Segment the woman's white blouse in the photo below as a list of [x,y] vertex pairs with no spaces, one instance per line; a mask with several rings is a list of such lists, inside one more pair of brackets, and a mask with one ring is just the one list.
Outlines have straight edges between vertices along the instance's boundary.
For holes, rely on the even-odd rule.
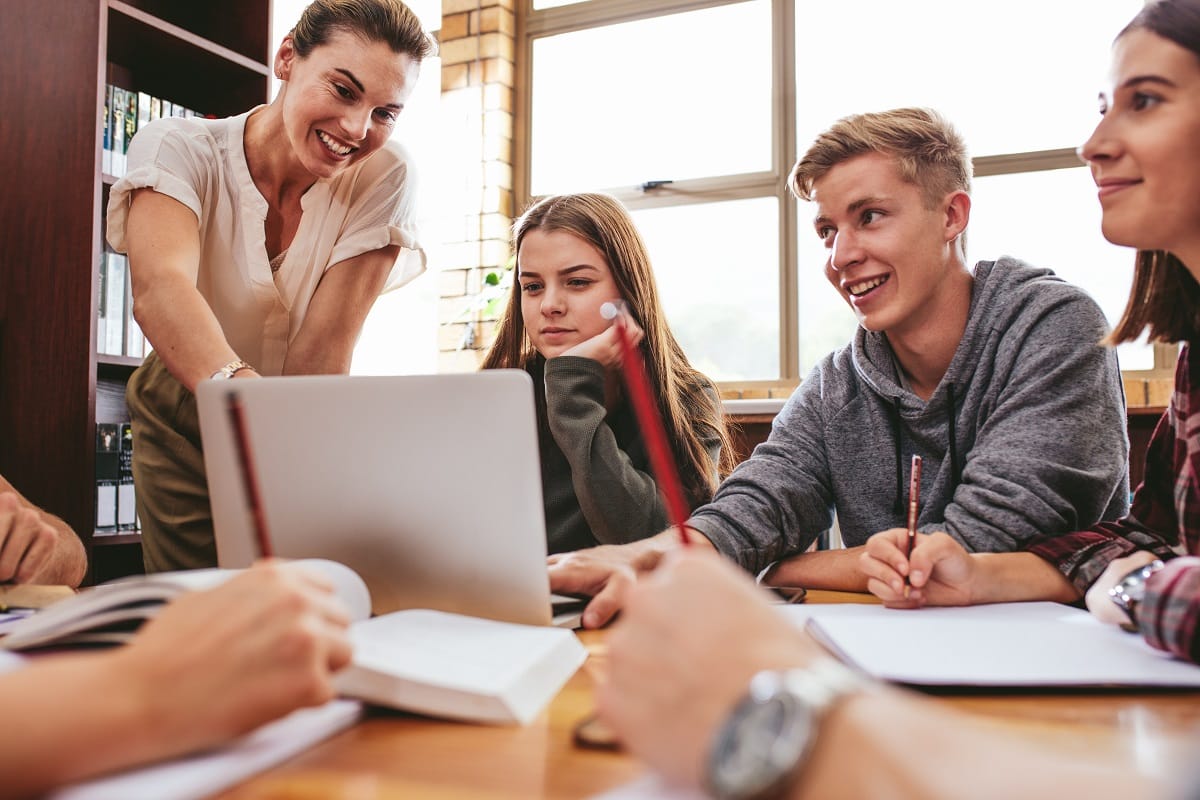
[[301,329],[312,296],[325,271],[340,262],[389,245],[402,246],[383,291],[397,288],[423,272],[426,258],[416,232],[415,175],[406,149],[394,141],[331,179],[319,180],[302,196],[302,218],[279,271],[273,275],[264,243],[268,204],[251,179],[242,144],[246,119],[258,109],[225,119],[165,118],[151,122],[134,136],[128,154],[129,172],[112,187],[107,214],[107,239],[116,252],[127,252],[126,222],[133,190],[147,187],[173,198],[190,208],[198,218],[201,253],[195,283],[213,310],[233,350],[264,375],[281,375],[289,344]]

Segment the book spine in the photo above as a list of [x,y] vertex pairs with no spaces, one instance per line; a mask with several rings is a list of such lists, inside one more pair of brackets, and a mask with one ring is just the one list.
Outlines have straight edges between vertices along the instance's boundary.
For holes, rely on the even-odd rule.
[[95,345],[97,354],[106,352],[107,340],[107,289],[106,278],[108,255],[109,250],[105,248],[101,255],[97,270],[97,309],[96,340]]
[[128,172],[128,160],[127,153],[133,137],[138,128],[138,120],[139,106],[138,93],[133,91],[126,91],[125,135],[122,154],[122,176]]
[[125,174],[125,139],[126,90],[114,86],[110,123],[111,127],[110,144],[112,152],[110,157],[111,175],[119,178]]
[[124,351],[126,355],[138,358],[144,357],[145,351],[145,344],[144,335],[133,314],[132,283],[128,255],[119,255],[126,287],[124,324],[125,334],[125,346]]
[[106,83],[103,114],[101,126],[102,136],[102,173],[111,175],[112,171],[111,129],[112,121],[113,86]]
[[116,529],[121,532],[134,532],[137,528],[137,518],[132,466],[133,438],[131,422],[120,423],[119,462],[116,507]]
[[106,333],[105,346],[102,352],[112,355],[120,355],[124,353],[124,330],[126,286],[125,256],[108,250],[105,257],[106,319]]

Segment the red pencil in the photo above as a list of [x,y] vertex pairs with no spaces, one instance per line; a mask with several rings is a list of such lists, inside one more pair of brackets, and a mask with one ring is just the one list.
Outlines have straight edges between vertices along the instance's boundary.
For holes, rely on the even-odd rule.
[[[918,455],[913,455],[911,465],[908,503],[906,559],[911,557],[911,553],[915,546],[919,508],[919,496],[922,465],[922,458]],[[906,585],[908,580],[906,575]]]
[[238,453],[242,482],[248,504],[252,514],[257,544],[260,558],[271,558],[272,551],[255,475],[254,464],[247,432],[244,412],[239,395],[235,392],[229,392],[227,396],[227,407]]
[[622,351],[622,370],[632,406],[646,442],[653,472],[664,498],[670,523],[678,529],[681,541],[685,545],[690,544],[690,537],[685,524],[689,515],[681,484],[666,436],[662,421],[652,396],[641,355],[634,342],[626,321],[627,312],[614,303],[607,303],[601,308],[604,316],[615,321]]

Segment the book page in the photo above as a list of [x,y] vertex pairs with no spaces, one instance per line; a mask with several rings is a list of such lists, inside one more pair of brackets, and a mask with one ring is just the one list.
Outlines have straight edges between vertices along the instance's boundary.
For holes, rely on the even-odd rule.
[[351,630],[355,665],[373,669],[416,682],[459,688],[482,693],[499,693],[522,676],[548,651],[560,645],[564,637],[574,638],[574,634],[565,629],[514,624],[422,609],[414,609],[388,614],[354,626]]
[[[162,605],[181,593],[215,588],[243,571],[215,568],[133,576],[95,586],[53,604],[27,619],[19,620],[3,628],[5,635],[0,640],[0,649],[20,650],[53,643],[77,633],[123,621],[143,620],[154,616]],[[352,621],[366,620],[370,613],[370,598],[365,583],[354,571],[342,564],[322,559],[307,559],[294,562],[321,575],[333,585],[337,595],[346,606]]]

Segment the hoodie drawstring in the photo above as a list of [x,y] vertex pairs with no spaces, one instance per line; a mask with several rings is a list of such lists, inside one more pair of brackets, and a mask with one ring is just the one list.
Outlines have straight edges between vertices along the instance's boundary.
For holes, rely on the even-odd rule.
[[904,508],[903,486],[902,433],[899,400],[893,397],[889,406],[889,414],[893,435],[895,463],[895,496],[893,508],[895,514],[900,514]]

